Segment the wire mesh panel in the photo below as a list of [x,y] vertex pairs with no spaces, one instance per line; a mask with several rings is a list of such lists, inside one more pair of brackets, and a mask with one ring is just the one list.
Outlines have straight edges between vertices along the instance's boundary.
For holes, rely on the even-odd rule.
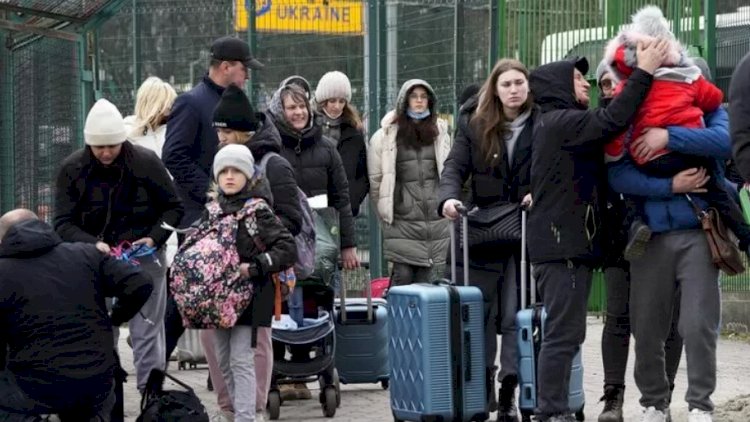
[[124,115],[132,113],[135,100],[135,93],[140,83],[149,76],[157,76],[169,82],[180,92],[188,90],[206,73],[209,61],[209,51],[212,41],[221,36],[233,34],[233,0],[197,0],[188,2],[181,0],[140,0],[129,2],[111,19],[99,29],[99,52],[101,63],[99,75],[101,79],[102,95],[114,103]]
[[77,136],[82,130],[82,117],[80,113],[80,73],[77,44],[73,42],[48,38],[40,38],[11,51],[10,79],[13,85],[12,114],[12,128],[14,183],[14,207],[24,207],[35,211],[43,220],[50,221],[53,215],[53,193],[56,176],[61,160],[77,148]]
[[107,0],[36,0],[32,2],[27,0],[3,0],[2,3],[9,7],[14,7],[19,10],[24,9],[33,12],[40,12],[59,16],[63,20],[75,21],[84,20],[91,16],[110,1]]
[[732,74],[735,68],[744,55],[750,51],[750,6],[746,0],[717,0],[716,9],[717,14],[716,19],[715,47],[716,67],[714,77],[715,82],[726,94],[728,89]]

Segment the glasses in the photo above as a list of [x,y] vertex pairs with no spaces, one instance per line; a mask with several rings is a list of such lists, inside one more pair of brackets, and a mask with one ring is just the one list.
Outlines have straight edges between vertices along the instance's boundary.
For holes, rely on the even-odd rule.
[[429,100],[429,96],[426,94],[421,95],[419,94],[410,94],[408,98],[411,100]]
[[600,83],[600,87],[604,89],[611,89],[614,85],[614,81],[611,79],[602,79]]

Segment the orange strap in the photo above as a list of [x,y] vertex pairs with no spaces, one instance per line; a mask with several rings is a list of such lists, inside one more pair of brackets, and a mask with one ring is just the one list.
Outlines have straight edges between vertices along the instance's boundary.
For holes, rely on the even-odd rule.
[[281,318],[281,283],[278,277],[275,273],[273,276],[273,280],[275,288],[274,307],[274,317],[278,322]]

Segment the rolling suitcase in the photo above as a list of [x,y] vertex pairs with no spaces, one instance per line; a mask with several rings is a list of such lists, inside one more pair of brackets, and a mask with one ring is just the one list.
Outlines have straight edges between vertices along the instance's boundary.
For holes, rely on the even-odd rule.
[[[428,284],[417,284],[393,287],[387,292],[390,338],[388,351],[391,365],[390,394],[391,408],[395,421],[482,421],[488,418],[485,381],[483,301],[482,293],[478,288],[466,285],[458,287],[444,280]],[[456,280],[456,244],[455,228],[451,229],[452,280]],[[464,282],[468,283],[468,267],[464,266]],[[467,223],[465,214],[462,219],[465,237]],[[464,262],[468,263],[468,251],[464,249]]]
[[373,299],[370,284],[366,283],[366,298],[347,299],[345,284],[342,279],[341,286],[340,299],[336,300],[334,306],[334,316],[336,340],[335,345],[335,366],[341,383],[346,384],[371,383],[380,383],[384,389],[388,389],[390,373],[388,355],[388,321],[387,302],[382,299]]
[[185,331],[178,341],[177,346],[177,350],[178,370],[190,369],[196,368],[198,364],[206,364],[207,362],[200,338],[200,330],[196,329],[186,329]]
[[[519,387],[519,407],[522,417],[522,422],[530,421],[537,404],[537,361],[544,333],[544,322],[546,318],[546,313],[542,304],[536,302],[536,288],[534,280],[530,284],[530,297],[528,302],[526,289],[529,277],[527,268],[526,229],[526,221],[527,213],[524,209],[522,213],[521,277],[521,310],[517,313],[516,320],[519,365],[518,369]],[[585,398],[583,388],[583,369],[580,350],[574,357],[571,369],[568,400],[569,408],[579,422],[584,420],[584,414]],[[528,308],[527,303],[531,304]]]

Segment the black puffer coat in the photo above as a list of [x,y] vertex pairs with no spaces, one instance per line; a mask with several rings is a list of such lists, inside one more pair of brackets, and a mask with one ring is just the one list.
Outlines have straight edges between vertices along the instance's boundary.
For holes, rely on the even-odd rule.
[[[275,213],[281,220],[285,227],[295,236],[300,233],[302,222],[302,212],[299,202],[297,184],[292,166],[288,161],[281,156],[269,158],[265,171],[265,177],[269,182],[272,206]],[[246,145],[250,150],[257,165],[267,153],[281,153],[281,138],[277,129],[270,118],[265,113],[258,113],[257,115],[261,122],[261,126],[250,141]]]
[[[340,134],[340,139],[336,142],[336,146],[344,166],[349,186],[350,202],[353,216],[357,216],[360,211],[360,205],[369,191],[369,180],[367,168],[367,151],[364,134],[363,132],[347,122],[341,122],[339,126]],[[316,117],[316,122],[322,126],[326,124],[331,120],[326,116],[319,114]]]
[[341,240],[340,245],[342,249],[356,246],[355,226],[350,203],[349,187],[345,169],[340,156],[333,141],[323,136],[321,127],[314,123],[314,116],[308,104],[308,112],[310,117],[308,126],[301,131],[294,130],[288,126],[284,120],[283,107],[278,90],[274,95],[269,108],[270,119],[274,121],[282,140],[282,148],[281,155],[286,158],[295,170],[295,175],[298,185],[308,198],[320,195],[327,195],[329,207],[334,207],[339,213]]

